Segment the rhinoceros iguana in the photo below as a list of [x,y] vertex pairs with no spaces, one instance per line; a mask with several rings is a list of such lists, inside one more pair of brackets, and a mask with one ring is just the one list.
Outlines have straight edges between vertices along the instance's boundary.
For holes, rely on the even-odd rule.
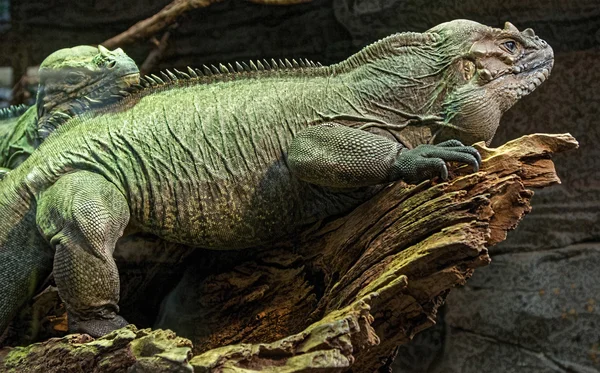
[[201,248],[241,249],[287,237],[319,219],[349,211],[397,179],[413,183],[439,175],[447,177],[445,161],[457,161],[478,167],[480,160],[476,150],[459,142],[491,141],[503,112],[545,80],[553,65],[553,50],[530,29],[520,32],[508,22],[503,30],[470,21],[458,20],[439,25],[424,33],[399,33],[380,40],[338,64],[318,67],[307,61],[251,62],[164,74],[164,80],[153,76],[142,81],[146,88],[136,90],[119,102],[97,111],[65,120],[24,163],[0,183],[0,329],[4,328],[40,281],[53,269],[60,297],[66,303],[71,330],[100,336],[127,323],[118,315],[119,277],[112,255],[117,239],[125,232],[151,232],[164,239]]

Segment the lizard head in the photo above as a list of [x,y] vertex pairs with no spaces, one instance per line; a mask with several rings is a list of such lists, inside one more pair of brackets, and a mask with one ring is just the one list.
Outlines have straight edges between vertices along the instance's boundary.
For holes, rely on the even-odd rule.
[[97,107],[112,101],[111,96],[133,84],[139,83],[139,70],[135,62],[120,49],[110,51],[101,45],[97,47],[80,46],[58,50],[47,57],[40,65],[39,74],[40,81],[36,101],[39,122],[42,127],[44,120],[50,118],[55,111],[68,112],[76,102],[84,102],[91,107]]
[[457,20],[439,25],[430,30],[442,36],[455,51],[456,55],[447,72],[446,81],[452,83],[442,103],[442,116],[446,125],[441,127],[434,139],[436,143],[452,138],[458,139],[465,143],[484,141],[489,144],[497,129],[502,114],[524,96],[529,94],[548,78],[553,65],[554,58],[552,48],[529,28],[521,31],[507,21],[503,29],[493,28],[474,22],[465,20]]

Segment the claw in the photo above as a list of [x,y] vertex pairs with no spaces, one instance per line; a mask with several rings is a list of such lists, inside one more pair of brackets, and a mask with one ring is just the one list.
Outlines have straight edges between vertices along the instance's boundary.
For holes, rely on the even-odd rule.
[[449,177],[449,175],[447,167],[445,163],[444,163],[442,167],[441,173],[440,177],[441,175],[442,180],[447,181]]
[[105,319],[103,318],[87,320],[79,320],[71,314],[69,314],[69,331],[88,334],[94,337],[100,337],[122,327],[128,325],[127,321],[119,315],[115,315],[112,319]]
[[449,140],[436,145],[426,144],[422,144],[413,149],[400,153],[396,166],[399,170],[400,177],[405,181],[411,183],[417,183],[426,179],[438,176],[444,181],[449,180],[449,174],[448,167],[446,162],[455,162],[472,166],[474,172],[478,172],[481,165],[481,157],[478,151],[474,148],[470,146],[465,146],[457,140]]
[[477,170],[474,172],[477,172],[482,164],[482,159],[480,154],[476,149],[474,154],[477,160]]
[[482,159],[480,153],[474,148],[470,146],[466,147],[465,147],[468,152],[468,154],[472,155],[475,159],[476,163],[472,164],[474,172],[477,172],[482,164]]

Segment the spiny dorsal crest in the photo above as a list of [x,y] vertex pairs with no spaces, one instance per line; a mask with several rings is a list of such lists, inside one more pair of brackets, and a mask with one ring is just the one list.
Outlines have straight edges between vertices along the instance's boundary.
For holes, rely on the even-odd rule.
[[177,82],[190,82],[197,81],[207,84],[213,82],[245,77],[256,73],[272,71],[292,71],[319,67],[323,66],[319,63],[306,59],[293,60],[283,59],[267,61],[263,59],[255,61],[230,63],[207,66],[203,64],[202,68],[195,68],[187,67],[187,72],[180,71],[176,69],[162,71],[157,74],[150,74],[140,78],[140,84],[132,86],[126,90],[121,91],[114,97],[123,98],[149,88],[158,88],[170,85]]
[[4,108],[0,109],[0,120],[15,118],[20,116],[26,112],[29,107],[30,106],[28,106],[24,104],[19,104],[21,105],[14,105]]
[[190,83],[209,84],[214,82],[232,79],[250,77],[254,74],[267,74],[271,72],[290,72],[322,67],[320,63],[306,59],[278,60],[271,59],[270,63],[266,60],[256,61],[230,63],[209,66],[203,65],[202,69],[187,67],[187,72],[183,72],[176,69],[162,71],[157,74],[151,74],[140,78],[140,84],[135,84],[110,96],[110,99],[99,102],[92,102],[86,97],[74,100],[68,111],[55,113],[42,124],[38,130],[43,139],[71,119],[82,114],[98,112],[105,110],[110,110],[111,104],[116,104],[123,99],[138,93],[149,93],[156,89],[162,89],[174,86],[179,83],[185,84]]

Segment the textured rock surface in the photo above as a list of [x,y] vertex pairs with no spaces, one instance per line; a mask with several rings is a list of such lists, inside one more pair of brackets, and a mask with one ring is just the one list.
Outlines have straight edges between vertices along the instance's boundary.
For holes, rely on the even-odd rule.
[[[576,372],[598,372],[595,366],[600,358],[599,342],[600,316],[600,283],[597,276],[588,276],[597,271],[600,261],[598,246],[589,242],[558,249],[495,255],[491,266],[477,273],[461,291],[452,292],[449,296],[446,317],[448,332],[446,350],[439,367],[433,372],[478,372],[485,361],[494,360],[497,371],[534,372],[544,373],[569,371]],[[467,303],[470,307],[461,307]]]

